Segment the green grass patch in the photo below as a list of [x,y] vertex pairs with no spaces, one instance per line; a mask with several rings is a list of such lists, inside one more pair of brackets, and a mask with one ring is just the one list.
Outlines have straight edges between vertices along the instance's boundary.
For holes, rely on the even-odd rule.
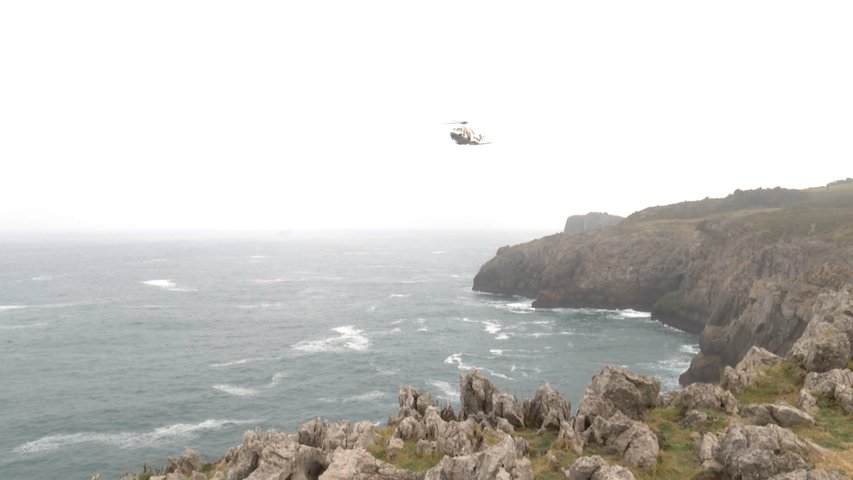
[[387,450],[388,443],[394,431],[393,426],[375,430],[380,438],[377,444],[367,449],[375,458],[389,463],[399,468],[415,472],[424,472],[437,465],[443,456],[439,454],[431,455],[417,455],[417,441],[413,440],[404,441],[403,449],[393,458],[389,458]]
[[790,360],[786,360],[776,365],[763,368],[760,376],[756,378],[746,390],[735,396],[741,404],[750,404],[773,403],[778,400],[782,400],[794,406],[806,374],[798,364]]
[[[673,407],[653,409],[649,414],[648,423],[658,437],[658,440],[661,450],[657,465],[649,470],[631,469],[638,479],[649,480],[653,479],[658,480],[692,479],[703,470],[698,460],[695,444],[691,436],[693,430],[682,428],[679,423],[682,417],[682,410],[679,405]],[[717,416],[713,417],[709,413],[709,425],[715,424]]]

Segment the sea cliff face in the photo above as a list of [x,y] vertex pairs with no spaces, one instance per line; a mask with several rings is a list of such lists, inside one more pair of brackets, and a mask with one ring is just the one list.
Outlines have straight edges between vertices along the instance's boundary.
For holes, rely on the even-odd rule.
[[699,334],[701,350],[681,379],[683,384],[718,380],[723,368],[737,363],[754,344],[781,355],[786,355],[812,318],[814,301],[822,293],[837,291],[853,281],[853,180],[807,190],[782,189],[738,191],[727,197],[646,209],[630,216],[619,224],[592,231],[553,235],[524,244],[499,249],[495,257],[482,266],[474,281],[474,290],[530,297],[537,308],[564,307],[629,308],[652,311],[653,317],[681,329]]

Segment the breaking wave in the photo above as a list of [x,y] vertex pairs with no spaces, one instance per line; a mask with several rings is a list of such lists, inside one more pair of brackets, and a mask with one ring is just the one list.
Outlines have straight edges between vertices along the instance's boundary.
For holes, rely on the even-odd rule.
[[352,325],[333,328],[332,331],[336,332],[340,335],[319,340],[307,341],[302,341],[293,345],[292,349],[298,351],[311,353],[324,352],[337,352],[349,350],[356,351],[366,351],[369,347],[369,340],[362,330],[357,329]]
[[227,362],[210,364],[210,367],[215,368],[227,367],[257,362],[274,361],[284,358],[280,356],[278,357],[254,357],[241,359]]
[[276,387],[286,375],[280,371],[272,377],[269,383],[261,387],[256,388],[242,387],[226,384],[221,384],[213,385],[213,389],[232,395],[243,397],[254,396],[260,393],[261,390],[267,390]]
[[178,292],[190,292],[196,290],[184,287],[178,287],[172,280],[166,279],[156,279],[154,280],[142,281],[141,283],[148,286],[158,287],[164,290]]
[[70,434],[62,434],[46,436],[33,441],[27,442],[15,448],[12,452],[20,455],[47,452],[79,444],[94,443],[127,448],[143,445],[151,445],[173,439],[192,438],[200,432],[207,430],[214,430],[227,426],[259,423],[257,420],[228,420],[209,419],[196,424],[188,424],[180,423],[158,428],[149,432],[124,432],[112,433],[82,432]]

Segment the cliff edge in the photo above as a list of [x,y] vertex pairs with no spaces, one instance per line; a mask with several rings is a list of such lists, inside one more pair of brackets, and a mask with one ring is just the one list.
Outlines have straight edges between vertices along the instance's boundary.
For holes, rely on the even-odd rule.
[[568,307],[627,308],[651,311],[653,317],[673,326],[700,335],[701,351],[681,378],[682,383],[717,381],[724,367],[737,364],[753,344],[784,356],[804,331],[813,314],[813,306],[820,293],[835,292],[853,282],[853,180],[849,179],[818,188],[794,190],[780,188],[737,191],[726,197],[649,208],[633,214],[620,223],[595,230],[558,234],[510,247],[501,247],[494,258],[482,266],[474,281],[473,290],[530,297],[537,308]]

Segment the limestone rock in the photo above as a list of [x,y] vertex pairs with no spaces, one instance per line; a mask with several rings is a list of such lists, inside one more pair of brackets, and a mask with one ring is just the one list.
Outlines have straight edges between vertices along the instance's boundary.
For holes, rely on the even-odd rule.
[[495,416],[502,418],[509,422],[513,427],[519,429],[524,428],[524,413],[512,395],[495,393],[493,396],[492,402]]
[[425,437],[425,433],[423,424],[412,417],[405,417],[397,426],[394,436],[406,440],[414,439],[417,440]]
[[816,423],[811,415],[804,411],[784,404],[754,404],[744,407],[740,414],[743,417],[749,420],[752,424],[761,425],[775,424],[787,428],[798,426],[812,426]]
[[796,403],[796,407],[812,415],[816,414],[820,410],[817,401],[814,396],[810,394],[807,390],[801,389],[798,397]]
[[761,480],[770,478],[776,475],[810,468],[803,457],[812,451],[811,447],[800,439],[791,431],[775,425],[760,426],[735,424],[729,427],[725,433],[721,435],[714,451],[714,458],[722,467],[727,478],[737,478]]
[[[331,459],[327,469],[317,477],[292,477],[295,480],[301,478],[319,478],[319,480],[416,480],[420,477],[415,473],[399,469],[388,463],[378,460],[365,450],[361,448],[353,449],[337,449],[331,455]],[[275,478],[287,479],[291,477],[283,475]]]
[[405,418],[409,417],[413,417],[418,420],[424,415],[428,406],[437,407],[438,403],[434,395],[417,391],[414,387],[404,385],[400,387],[398,395],[399,409],[397,415],[389,419],[388,424],[391,426],[395,426]]
[[469,373],[459,375],[461,409],[460,418],[464,419],[471,415],[481,412],[488,414],[492,413],[493,409],[493,395],[497,392],[494,386],[478,369],[474,369]]
[[797,341],[791,351],[791,357],[802,365],[808,372],[825,372],[837,368],[842,368],[846,366],[851,357],[851,344],[845,332],[832,323],[821,321],[812,321],[807,327],[801,338]]
[[598,229],[621,222],[625,218],[601,212],[591,212],[584,215],[572,215],[567,218],[564,228],[564,233],[571,233]]
[[556,441],[555,441],[557,445],[561,445],[571,449],[579,455],[583,453],[584,444],[584,440],[583,436],[574,430],[573,425],[568,422],[564,421],[561,423],[559,432]]
[[806,375],[803,388],[812,395],[820,395],[830,398],[834,398],[837,385],[844,385],[849,387],[853,387],[853,371],[846,369],[834,369],[824,373],[812,372]]
[[809,470],[801,469],[795,471],[777,475],[771,478],[770,480],[845,480],[844,475],[838,472],[828,472],[824,470]]
[[443,454],[453,456],[467,455],[475,452],[477,441],[475,434],[476,429],[474,421],[457,422],[459,421],[452,421],[448,423],[443,435],[436,437],[438,451]]
[[849,414],[853,414],[853,387],[842,384],[838,384],[834,392],[834,397],[844,413]]
[[586,425],[590,425],[596,416],[602,416],[606,418],[618,411],[635,420],[645,420],[649,410],[655,407],[660,389],[660,381],[654,378],[635,374],[611,365],[606,365],[601,371],[593,377],[591,384],[587,387],[578,409],[578,416],[583,418]]
[[196,452],[190,448],[186,448],[181,456],[176,459],[172,458],[168,459],[167,464],[165,469],[165,473],[179,472],[186,476],[191,475],[193,471],[200,471],[203,469],[203,465]]
[[571,408],[571,403],[567,400],[546,381],[545,384],[538,389],[533,399],[529,399],[524,402],[524,414],[522,419],[526,418],[535,426],[540,428],[540,430],[550,429],[559,430],[561,423],[569,419]]
[[609,466],[605,460],[599,456],[588,456],[578,458],[569,469],[565,470],[564,473],[567,480],[636,480],[630,470],[620,466]]
[[365,448],[376,444],[378,440],[374,425],[366,421],[359,422],[354,425],[347,421],[341,421],[334,424],[319,418],[315,418],[299,427],[297,435],[299,443],[327,451],[331,451],[339,447],[347,449],[359,447]]
[[165,480],[188,480],[186,476],[181,472],[177,471],[169,473],[165,476]]
[[499,443],[480,452],[455,457],[445,456],[437,466],[427,471],[424,480],[491,480],[499,478],[513,480],[533,480],[533,472],[531,463],[527,458],[518,455],[518,447],[515,440],[510,435],[504,435]]
[[443,419],[437,408],[433,407],[428,407],[425,413],[423,420],[424,434],[425,438],[435,439],[443,435],[447,427],[448,422]]
[[436,441],[430,441],[423,439],[417,441],[416,448],[416,454],[420,456],[431,456],[436,454],[438,450],[437,443]]
[[706,409],[716,411],[721,411],[731,414],[737,413],[738,407],[738,402],[730,391],[727,391],[718,386],[705,383],[694,383],[683,388],[681,398],[684,405],[688,410],[697,409]]
[[399,456],[402,451],[404,447],[404,442],[402,438],[395,436],[389,439],[386,451],[388,459],[395,459]]
[[763,348],[753,345],[744,357],[734,368],[726,366],[723,372],[720,384],[722,388],[737,394],[743,392],[757,377],[761,375],[761,367],[775,365],[783,360],[781,357]]
[[708,416],[703,411],[695,410],[688,410],[685,414],[683,419],[681,420],[680,425],[684,428],[694,429],[698,426],[708,421]]
[[189,476],[189,480],[208,480],[208,477],[204,474],[200,472],[196,471],[195,471]]
[[705,469],[714,468],[718,467],[719,465],[714,458],[714,451],[718,448],[719,438],[719,434],[708,432],[703,434],[697,434],[698,454],[699,459]]
[[659,446],[657,437],[645,423],[629,418],[621,412],[617,412],[609,418],[601,416],[595,417],[591,426],[584,434],[586,443],[602,445],[608,451],[617,455],[621,455],[624,460],[631,464],[640,468],[649,468],[656,465],[659,452]]

